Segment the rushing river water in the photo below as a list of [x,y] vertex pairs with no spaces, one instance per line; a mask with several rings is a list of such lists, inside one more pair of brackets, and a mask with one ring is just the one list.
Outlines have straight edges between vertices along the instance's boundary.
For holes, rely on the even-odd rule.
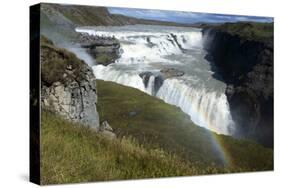
[[[92,66],[95,76],[99,79],[115,82],[124,85],[136,88],[151,95],[153,95],[163,100],[167,103],[175,105],[179,107],[190,116],[192,121],[196,124],[221,134],[231,135],[234,131],[234,124],[230,112],[228,101],[224,93],[226,85],[222,82],[214,78],[210,63],[205,58],[206,52],[203,48],[204,39],[200,29],[196,28],[141,25],[132,25],[134,26],[90,27],[83,27],[75,29],[78,32],[85,32],[92,35],[105,36],[109,36],[117,38],[121,44],[121,57],[114,63],[107,66],[99,65]],[[184,72],[183,76],[165,79],[159,88],[155,87],[157,76],[161,74],[159,71],[166,68],[173,68]],[[146,84],[140,74],[146,72],[152,73],[149,77]]]

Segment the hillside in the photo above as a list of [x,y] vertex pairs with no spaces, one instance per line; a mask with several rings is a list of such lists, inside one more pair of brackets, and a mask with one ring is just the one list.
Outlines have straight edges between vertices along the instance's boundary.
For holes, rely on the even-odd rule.
[[219,135],[193,124],[190,120],[189,116],[182,112],[178,107],[164,103],[163,101],[139,91],[139,90],[119,85],[114,83],[97,80],[97,86],[99,101],[97,106],[101,120],[107,120],[114,129],[116,134],[120,137],[129,135],[134,137],[141,143],[150,147],[158,147],[162,148],[166,151],[175,153],[185,159],[199,166],[204,170],[207,166],[226,167],[234,171],[241,169],[246,171],[257,170],[268,170],[273,168],[273,154],[271,149],[267,149],[250,141],[244,140],[238,140],[229,136]]
[[178,26],[191,26],[193,25],[181,24],[172,22],[156,21],[152,20],[138,19],[131,17],[123,16],[125,15],[110,14],[106,7],[89,6],[73,5],[54,4],[46,3],[41,3],[41,10],[40,14],[41,24],[41,33],[57,43],[64,43],[71,42],[76,40],[78,34],[75,32],[75,28],[79,26],[118,26],[127,25],[142,24],[155,25]]
[[51,112],[42,110],[41,133],[41,184],[76,183],[95,181],[147,178],[190,175],[223,172],[222,170],[212,168],[200,169],[189,162],[180,160],[177,156],[169,154],[158,148],[146,148],[141,144],[132,138],[124,138],[111,140],[82,125],[65,120]]
[[[108,121],[118,135],[118,138],[112,139],[103,136],[92,129],[80,124],[68,121],[50,111],[43,109],[41,123],[41,184],[69,183],[95,181],[164,177],[209,174],[269,170],[273,169],[273,154],[271,149],[266,149],[261,146],[245,140],[236,140],[230,137],[215,134],[190,123],[187,116],[178,109],[144,93],[137,90],[109,82],[97,81],[98,87],[100,116]],[[225,156],[225,164],[220,164],[214,159],[220,154],[213,151],[214,139],[222,144]]]
[[106,7],[91,6],[73,5],[53,4],[49,4],[41,3],[43,13],[47,15],[57,15],[58,13],[62,15],[69,20],[73,22],[77,26],[119,26],[123,25],[146,24],[157,25],[184,26],[188,26],[188,24],[183,24],[171,22],[163,21],[140,19],[117,14],[112,14],[108,11]]

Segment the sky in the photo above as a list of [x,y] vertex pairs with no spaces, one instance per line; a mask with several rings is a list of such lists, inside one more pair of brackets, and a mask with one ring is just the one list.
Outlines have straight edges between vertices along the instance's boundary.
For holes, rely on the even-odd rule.
[[145,19],[146,19],[175,22],[182,23],[218,23],[231,22],[246,21],[267,22],[273,22],[273,18],[271,17],[260,17],[254,16],[232,15],[217,14],[203,13],[186,12],[178,11],[170,11],[141,9],[121,8],[115,8],[112,7],[108,8],[109,12],[113,14],[121,14],[127,16]]

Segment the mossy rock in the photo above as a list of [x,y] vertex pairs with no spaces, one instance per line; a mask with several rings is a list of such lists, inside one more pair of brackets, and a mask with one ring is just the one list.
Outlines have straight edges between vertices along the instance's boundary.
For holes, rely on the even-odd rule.
[[77,58],[76,55],[64,49],[54,46],[53,42],[42,35],[40,38],[40,46],[41,50],[40,57],[41,65],[42,83],[49,86],[56,82],[60,82],[65,83],[72,80],[80,81],[86,78],[84,72],[89,69],[85,62]]

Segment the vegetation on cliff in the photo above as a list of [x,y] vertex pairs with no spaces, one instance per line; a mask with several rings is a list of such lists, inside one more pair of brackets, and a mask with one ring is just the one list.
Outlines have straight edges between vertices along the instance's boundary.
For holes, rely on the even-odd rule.
[[[71,79],[80,80],[84,79],[85,75],[83,71],[80,70],[87,68],[86,67],[86,63],[76,57],[76,55],[64,49],[56,47],[51,40],[50,40],[44,36],[40,36],[40,47],[41,49],[40,54],[41,72],[42,76],[42,80],[41,81],[45,84],[49,86],[58,81],[64,83],[68,80]],[[72,71],[68,71],[68,69],[70,70]]]
[[213,29],[218,30],[222,32],[226,32],[232,35],[235,35],[246,41],[256,41],[268,43],[266,42],[272,42],[273,38],[273,23],[269,23],[249,22],[239,22],[237,23],[227,23],[211,27]]
[[88,126],[99,128],[99,117],[96,109],[97,95],[96,93],[95,78],[91,68],[83,61],[77,58],[76,55],[64,49],[56,47],[50,40],[41,35],[40,46],[41,81],[41,106],[43,107],[50,108],[60,115],[68,119],[81,122],[82,122]]

